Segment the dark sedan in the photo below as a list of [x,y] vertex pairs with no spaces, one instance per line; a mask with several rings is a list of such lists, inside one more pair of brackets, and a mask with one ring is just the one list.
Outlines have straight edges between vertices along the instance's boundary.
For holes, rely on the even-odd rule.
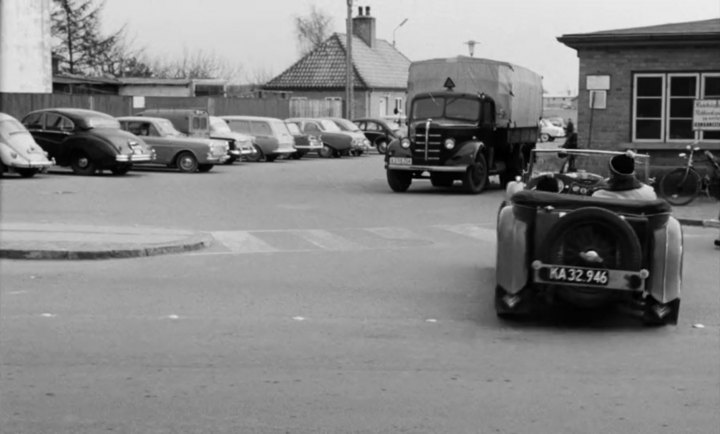
[[388,144],[395,139],[399,139],[402,135],[400,128],[390,124],[387,120],[375,118],[361,118],[353,120],[353,121],[365,135],[372,145],[376,148],[379,153],[383,154],[386,152]]
[[34,111],[25,116],[22,121],[35,140],[55,161],[57,165],[71,167],[74,173],[81,175],[92,175],[98,171],[109,170],[114,174],[119,175],[127,173],[135,162],[147,162],[152,160],[152,152],[142,139],[128,132],[121,130],[119,122],[113,117],[101,112],[91,110],[71,108],[53,108]]

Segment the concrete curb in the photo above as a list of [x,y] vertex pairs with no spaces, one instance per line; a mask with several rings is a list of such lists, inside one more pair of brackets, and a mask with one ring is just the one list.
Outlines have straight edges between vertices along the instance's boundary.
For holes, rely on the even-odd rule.
[[687,219],[679,218],[678,220],[681,225],[689,226],[693,226],[713,228],[720,228],[720,221],[713,219],[700,220],[698,219]]
[[151,256],[166,254],[180,253],[198,250],[210,246],[215,239],[209,234],[196,234],[178,241],[150,244],[117,244],[109,243],[102,248],[95,249],[79,248],[75,249],[69,248],[45,249],[26,249],[0,248],[0,258],[7,259],[42,260],[85,260],[108,259],[129,258]]

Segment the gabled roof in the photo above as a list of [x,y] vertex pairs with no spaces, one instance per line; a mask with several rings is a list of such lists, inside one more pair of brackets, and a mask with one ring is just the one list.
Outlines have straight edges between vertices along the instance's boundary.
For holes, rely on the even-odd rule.
[[[346,34],[335,33],[322,44],[263,86],[264,89],[283,90],[304,89],[331,89],[344,88],[346,80]],[[353,36],[352,43],[352,59],[354,78],[354,87],[367,89],[388,88],[406,89],[407,85],[408,69],[411,61],[389,43],[381,39],[376,39],[372,48],[357,36]]]
[[621,45],[625,46],[638,45],[686,45],[690,44],[697,45],[720,45],[720,18],[680,23],[672,23],[641,27],[601,31],[581,34],[569,34],[556,38],[560,42],[575,49],[591,46],[604,45]]

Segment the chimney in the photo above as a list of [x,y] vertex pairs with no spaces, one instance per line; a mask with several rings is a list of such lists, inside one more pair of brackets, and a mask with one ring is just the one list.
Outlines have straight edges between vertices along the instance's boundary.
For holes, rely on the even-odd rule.
[[371,48],[375,48],[375,18],[370,15],[370,6],[365,7],[365,13],[363,16],[363,8],[361,5],[358,9],[358,16],[353,18],[353,35],[361,39]]

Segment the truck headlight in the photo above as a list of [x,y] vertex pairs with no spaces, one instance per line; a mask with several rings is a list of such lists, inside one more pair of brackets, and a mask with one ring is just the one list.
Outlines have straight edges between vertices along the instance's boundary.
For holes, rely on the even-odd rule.
[[449,138],[444,141],[444,147],[449,150],[452,150],[455,146],[455,141],[453,138]]
[[401,146],[403,149],[407,149],[409,148],[411,143],[409,139],[407,138],[403,138],[401,141]]

